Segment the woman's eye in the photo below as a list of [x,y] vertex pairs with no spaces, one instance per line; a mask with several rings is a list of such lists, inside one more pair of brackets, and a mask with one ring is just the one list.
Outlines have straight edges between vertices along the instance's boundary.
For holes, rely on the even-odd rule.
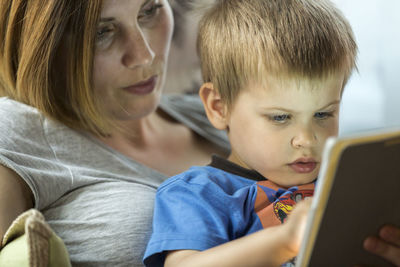
[[157,12],[159,9],[163,7],[163,5],[158,3],[154,3],[148,7],[145,7],[140,13],[138,17],[139,20],[144,20],[149,19],[155,16],[158,12]]
[[97,30],[96,35],[96,41],[100,42],[108,38],[114,32],[114,28],[110,26],[105,26],[107,27],[102,27]]
[[280,115],[275,115],[269,116],[269,119],[274,122],[279,123],[283,123],[289,120],[290,119],[290,115],[286,114],[278,114]]
[[314,117],[318,119],[326,119],[333,116],[333,113],[331,112],[319,112],[315,113]]

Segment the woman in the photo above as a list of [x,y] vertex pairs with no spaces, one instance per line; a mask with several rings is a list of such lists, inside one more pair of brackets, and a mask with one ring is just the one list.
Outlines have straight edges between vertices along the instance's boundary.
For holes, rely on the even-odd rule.
[[175,96],[161,99],[165,71],[173,24],[170,8],[166,0],[128,0],[82,1],[1,1],[1,49],[1,83],[3,93],[9,97],[0,99],[1,135],[0,139],[1,155],[1,237],[15,216],[33,206],[42,211],[50,225],[65,242],[74,265],[96,266],[141,265],[142,257],[150,232],[153,200],[157,186],[170,175],[178,173],[196,164],[207,164],[212,153],[226,154],[228,149],[223,134],[209,128],[197,98]]
[[[192,165],[207,164],[212,153],[227,154],[228,148],[224,134],[216,131],[208,124],[197,98],[180,96],[161,97],[173,23],[168,0],[41,1],[5,0],[0,3],[0,81],[2,94],[9,97],[0,99],[0,194],[0,237],[21,212],[33,207],[41,211],[52,228],[65,241],[73,266],[141,266],[143,253],[150,233],[153,200],[157,186],[169,176],[185,170]],[[399,249],[393,245],[389,249]]]

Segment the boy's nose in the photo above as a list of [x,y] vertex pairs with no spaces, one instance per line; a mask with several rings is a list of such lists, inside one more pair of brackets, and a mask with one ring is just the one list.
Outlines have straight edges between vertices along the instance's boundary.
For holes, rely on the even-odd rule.
[[136,28],[136,29],[126,36],[126,40],[124,49],[125,49],[122,59],[122,63],[127,67],[132,69],[136,67],[141,66],[151,65],[154,59],[155,55],[146,39],[146,37],[140,28]]
[[291,145],[295,148],[307,148],[311,147],[315,145],[317,141],[317,138],[313,130],[311,129],[301,129],[301,130],[297,132],[297,134],[292,137],[291,141]]

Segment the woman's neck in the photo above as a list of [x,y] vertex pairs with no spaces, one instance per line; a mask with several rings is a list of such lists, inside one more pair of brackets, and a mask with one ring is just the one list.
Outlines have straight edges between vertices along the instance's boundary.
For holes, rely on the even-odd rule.
[[148,116],[140,121],[125,123],[117,130],[111,133],[110,137],[104,138],[99,138],[102,142],[128,157],[147,166],[167,175],[174,175],[186,170],[191,166],[208,164],[213,153],[223,155],[223,152],[211,143],[198,135],[186,126],[176,121],[160,110]]
[[101,137],[99,138],[101,141],[117,150],[128,147],[128,148],[145,149],[150,146],[150,147],[157,143],[159,139],[162,139],[166,129],[168,128],[168,124],[170,123],[160,111],[156,111],[143,118],[137,119],[138,120],[121,121],[117,123],[111,133],[106,137]]

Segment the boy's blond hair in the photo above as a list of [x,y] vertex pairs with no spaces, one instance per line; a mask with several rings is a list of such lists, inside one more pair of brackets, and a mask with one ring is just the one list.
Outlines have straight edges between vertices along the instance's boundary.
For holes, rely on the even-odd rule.
[[200,22],[197,46],[201,62],[203,78],[204,82],[211,82],[220,94],[223,101],[230,107],[233,103],[239,91],[247,86],[250,81],[266,82],[266,76],[271,75],[282,77],[300,77],[307,78],[312,80],[322,78],[334,73],[341,73],[345,74],[343,87],[355,67],[357,48],[351,27],[340,11],[328,0],[216,0],[214,4],[208,9]]

